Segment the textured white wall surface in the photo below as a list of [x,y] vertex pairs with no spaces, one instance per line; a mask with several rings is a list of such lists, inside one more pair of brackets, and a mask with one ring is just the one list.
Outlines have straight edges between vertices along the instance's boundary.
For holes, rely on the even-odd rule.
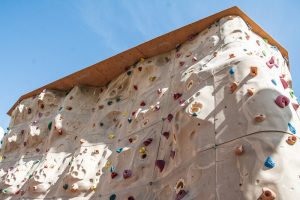
[[76,86],[70,91],[45,91],[35,97],[23,100],[13,112],[10,126],[3,138],[1,152],[0,173],[0,199],[118,199],[122,200],[157,199],[198,199],[213,200],[258,199],[267,200],[278,199],[297,200],[300,196],[300,161],[298,153],[300,149],[299,139],[300,125],[297,99],[293,94],[291,77],[285,60],[279,51],[249,29],[247,25],[240,17],[228,16],[215,23],[199,34],[191,36],[189,40],[170,52],[150,58],[144,59],[104,87],[98,88]]

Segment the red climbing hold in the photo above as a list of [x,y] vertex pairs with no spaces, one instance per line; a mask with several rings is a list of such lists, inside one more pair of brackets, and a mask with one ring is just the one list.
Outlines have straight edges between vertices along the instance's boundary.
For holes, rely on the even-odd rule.
[[133,196],[129,196],[128,199],[129,200],[135,200]]
[[169,114],[167,118],[169,122],[171,122],[173,118],[173,115],[171,114]]
[[166,139],[168,139],[170,134],[169,132],[164,132],[163,135]]
[[142,143],[146,146],[147,146],[151,144],[153,140],[152,138],[149,138]]
[[183,95],[181,93],[175,93],[173,96],[174,100],[180,99],[179,98]]
[[133,88],[136,90],[138,90],[138,86],[137,85],[133,85]]
[[140,106],[145,106],[146,104],[143,100],[140,104]]
[[160,172],[162,172],[164,168],[165,164],[165,161],[163,160],[156,160],[156,163],[155,163],[158,168],[159,168]]
[[124,170],[123,173],[123,178],[126,179],[131,177],[132,175],[132,171],[130,170]]
[[111,174],[111,178],[114,179],[118,174],[119,173],[113,172]]
[[290,101],[288,97],[287,99],[287,97],[283,95],[279,95],[276,99],[275,102],[279,107],[283,108],[289,105]]
[[280,78],[282,84],[284,89],[288,88],[288,85],[287,80],[286,82],[284,78]]

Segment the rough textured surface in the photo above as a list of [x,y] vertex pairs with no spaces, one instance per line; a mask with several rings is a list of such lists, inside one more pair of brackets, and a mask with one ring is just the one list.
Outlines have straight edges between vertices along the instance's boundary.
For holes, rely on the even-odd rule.
[[0,199],[167,199],[220,199],[224,200],[241,199],[274,199],[272,195],[279,199],[296,200],[300,195],[299,181],[300,169],[300,161],[297,157],[300,147],[298,140],[300,125],[297,99],[291,88],[291,79],[287,64],[278,50],[252,32],[240,17],[228,16],[215,23],[199,34],[191,36],[189,41],[168,53],[142,60],[105,87],[97,88],[78,86],[67,92],[55,91],[45,91],[36,97],[23,100],[13,112],[9,129],[4,137],[1,151],[2,159],[0,163],[1,189]]

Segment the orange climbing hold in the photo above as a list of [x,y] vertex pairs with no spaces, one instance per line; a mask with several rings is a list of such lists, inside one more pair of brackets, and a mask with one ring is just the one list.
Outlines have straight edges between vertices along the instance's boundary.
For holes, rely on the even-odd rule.
[[258,68],[255,66],[251,66],[250,69],[250,75],[253,77],[257,76],[258,72]]
[[295,136],[289,136],[287,140],[286,141],[288,144],[293,145],[296,143],[297,139],[297,137]]
[[262,187],[262,193],[260,197],[259,196],[258,200],[272,200],[276,199],[276,195],[277,196],[275,192],[272,190],[268,188],[264,187],[263,189]]
[[238,87],[238,83],[237,82],[233,82],[230,86],[230,89],[231,93],[235,93],[234,92],[237,88]]

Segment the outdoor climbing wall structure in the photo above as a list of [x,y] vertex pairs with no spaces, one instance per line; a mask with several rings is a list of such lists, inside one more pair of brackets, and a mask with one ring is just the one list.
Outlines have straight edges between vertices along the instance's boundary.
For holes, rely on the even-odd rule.
[[0,169],[0,199],[72,199],[147,200],[184,199],[227,200],[240,199],[251,200],[256,199],[267,200],[280,199],[297,200],[300,196],[300,161],[298,153],[300,149],[299,136],[300,127],[299,114],[299,103],[292,90],[292,83],[287,61],[276,47],[253,32],[240,16],[227,16],[217,21],[198,34],[191,34],[188,40],[169,52],[145,59],[141,59],[122,74],[103,87],[76,86],[69,91],[45,90],[38,95],[22,100],[12,113],[9,129],[2,142]]

